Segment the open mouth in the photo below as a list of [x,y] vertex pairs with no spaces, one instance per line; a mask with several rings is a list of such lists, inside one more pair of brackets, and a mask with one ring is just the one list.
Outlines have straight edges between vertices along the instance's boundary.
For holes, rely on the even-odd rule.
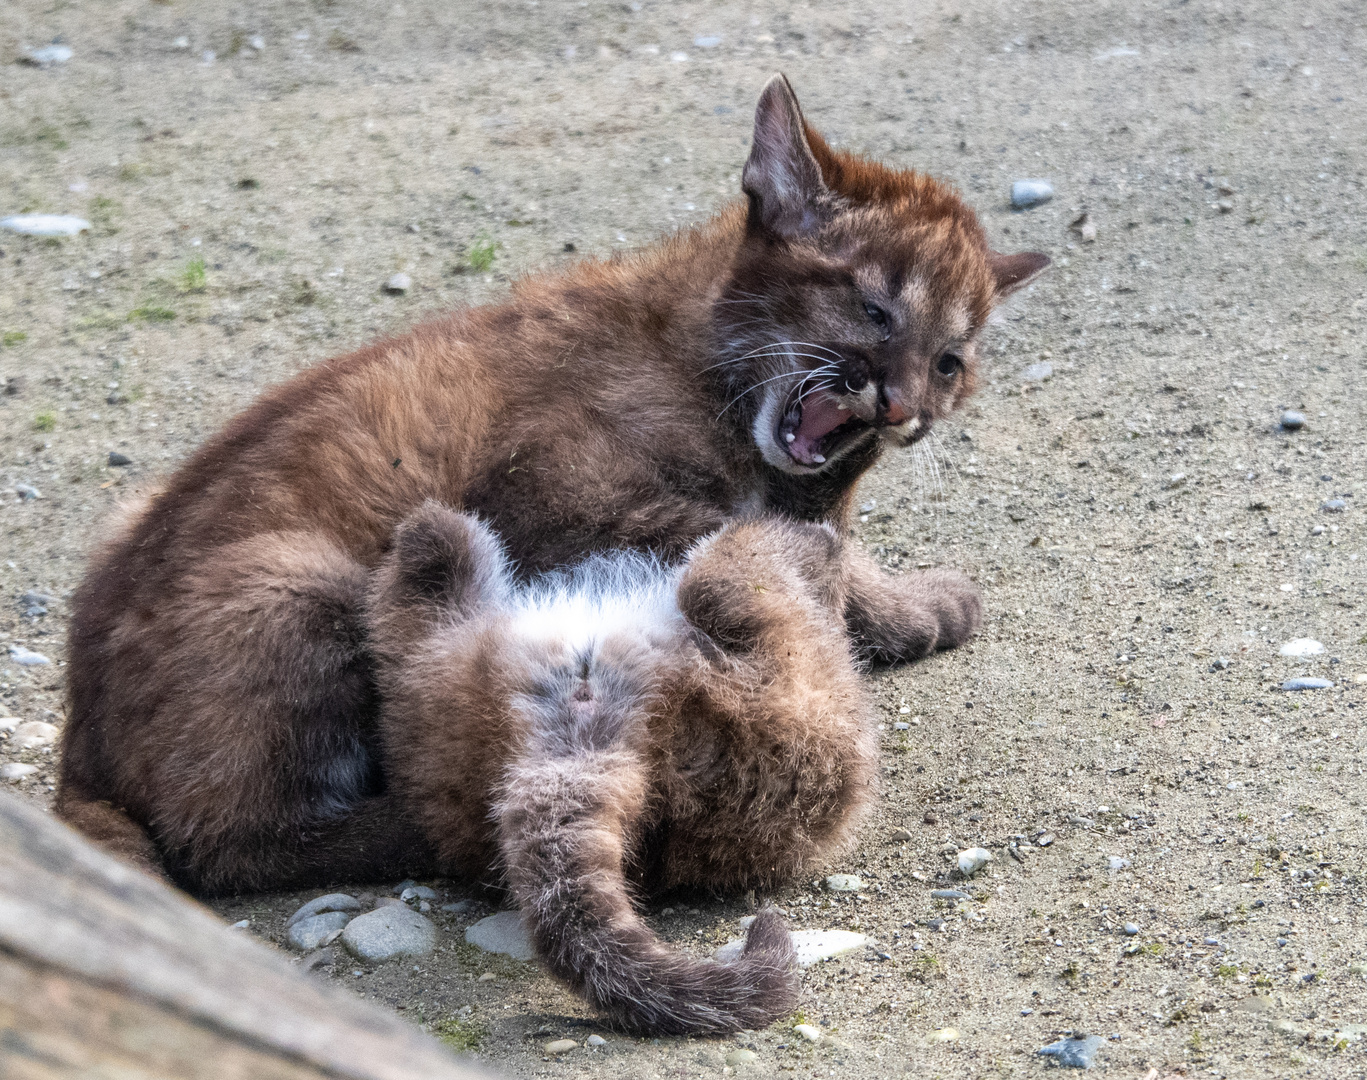
[[817,392],[790,404],[780,420],[777,431],[777,439],[794,461],[803,466],[814,468],[821,466],[839,450],[842,445],[869,428],[869,424],[844,407],[835,396],[824,392]]

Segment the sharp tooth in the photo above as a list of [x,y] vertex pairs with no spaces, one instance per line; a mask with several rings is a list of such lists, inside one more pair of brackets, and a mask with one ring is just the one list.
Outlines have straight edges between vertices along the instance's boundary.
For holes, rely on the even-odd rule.
[[794,432],[785,432],[783,436],[785,441],[790,444],[794,442],[796,437]]
[[813,462],[819,464],[824,464],[826,460],[824,456],[820,454],[814,454],[812,458]]

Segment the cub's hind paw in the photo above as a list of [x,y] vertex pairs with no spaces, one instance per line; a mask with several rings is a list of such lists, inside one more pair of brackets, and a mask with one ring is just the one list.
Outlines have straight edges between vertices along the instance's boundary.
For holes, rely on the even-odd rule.
[[858,647],[872,658],[891,662],[921,658],[933,652],[958,647],[975,635],[982,623],[982,603],[979,590],[963,573],[951,570],[936,570],[895,578],[875,569],[876,577],[863,573],[853,585],[846,611],[847,622]]

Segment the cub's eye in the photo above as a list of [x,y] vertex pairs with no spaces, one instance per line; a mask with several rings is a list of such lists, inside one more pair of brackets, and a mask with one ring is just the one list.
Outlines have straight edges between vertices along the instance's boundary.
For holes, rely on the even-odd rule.
[[887,330],[888,326],[888,317],[886,312],[876,305],[867,302],[864,306],[864,310],[872,322],[881,329]]
[[951,353],[946,353],[941,356],[937,363],[937,371],[942,375],[946,377],[952,377],[958,373],[962,366],[962,361],[960,357]]

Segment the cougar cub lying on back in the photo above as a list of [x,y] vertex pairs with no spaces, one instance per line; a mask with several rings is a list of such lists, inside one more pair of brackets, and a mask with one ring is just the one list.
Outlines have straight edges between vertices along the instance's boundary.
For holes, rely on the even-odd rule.
[[514,587],[499,540],[474,518],[428,503],[400,527],[393,550],[377,571],[370,616],[383,704],[380,725],[391,787],[434,848],[440,873],[466,877],[500,869],[546,965],[625,1028],[656,1032],[718,1032],[765,1025],[796,1005],[795,955],[781,916],[765,912],[752,924],[744,954],[733,966],[698,960],[664,946],[633,911],[628,880],[650,889],[695,885],[730,890],[773,887],[845,844],[870,794],[876,751],[844,624],[847,564],[833,529],[773,520],[731,525],[699,543],[677,570],[631,554],[603,556],[527,588]]

